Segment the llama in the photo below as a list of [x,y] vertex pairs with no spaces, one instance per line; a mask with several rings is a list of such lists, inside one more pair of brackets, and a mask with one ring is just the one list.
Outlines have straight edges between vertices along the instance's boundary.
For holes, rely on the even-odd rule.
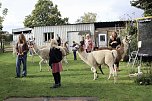
[[[53,46],[48,47],[50,46],[46,46],[42,48],[38,48],[36,44],[34,44],[33,47],[34,54],[35,52],[40,58],[41,59],[39,63],[40,67],[40,71],[42,71],[42,65],[41,67],[42,62],[44,62],[48,65],[49,69],[47,70],[50,70],[50,68],[48,64],[49,57],[50,47],[51,47]],[[66,53],[63,47],[62,46],[58,46],[57,48],[61,48],[60,49],[63,55],[63,59],[64,57],[66,54]],[[52,41],[54,41],[53,38]],[[52,42],[51,41],[51,43],[52,43]]]
[[[50,49],[51,46],[49,45],[45,46],[47,45],[44,45],[38,48],[36,44],[35,43],[31,49],[32,54],[31,58],[32,56],[32,61],[34,64],[34,56],[35,54],[38,55],[35,50],[34,48],[36,48],[37,51],[37,49],[41,49],[45,48],[43,49],[48,48]],[[68,42],[65,42],[63,46],[59,46],[65,50],[66,54],[63,59],[64,62],[67,63],[69,62],[67,61],[66,57],[69,53],[68,48],[67,46]]]
[[84,46],[79,46],[78,53],[79,57],[87,64],[91,67],[91,71],[94,73],[94,77],[93,81],[94,80],[97,78],[96,67],[98,67],[100,65],[104,64],[104,63],[108,65],[109,69],[110,70],[108,79],[110,79],[110,78],[113,73],[114,79],[114,83],[116,82],[116,78],[117,74],[116,69],[114,65],[114,62],[117,56],[117,54],[116,50],[111,50],[113,51],[109,50],[103,50],[93,51],[89,53],[86,53],[83,47]]
[[68,41],[67,41],[62,45],[64,46],[62,46],[66,53],[65,57],[64,56],[63,61],[67,64],[68,64],[67,57],[66,57],[69,53],[68,46]]
[[[121,46],[115,49],[114,50],[118,51],[117,52],[117,58],[116,56],[115,64],[118,64],[119,63],[121,59],[123,59],[127,52],[130,41],[130,36],[131,38],[130,34],[128,37],[128,35],[126,36],[125,37],[122,41]],[[112,48],[102,47],[95,50],[113,50],[113,49]],[[101,66],[99,66],[99,68],[102,72]]]
[[[32,50],[33,50],[32,55],[32,60],[33,62],[34,54],[38,55],[40,59],[41,59],[39,63],[40,69],[41,72],[42,70],[42,65],[41,67],[42,62],[45,62],[49,68],[48,62],[49,58],[49,56],[50,48],[48,47],[38,48],[36,44],[34,44]],[[50,70],[50,68],[47,69]]]
[[50,49],[50,46],[42,45],[44,46],[39,47],[35,44],[33,44],[30,51],[31,51],[32,55],[31,56],[33,64],[34,62],[34,56],[37,55],[39,56],[37,52],[40,52],[37,50],[46,49]]

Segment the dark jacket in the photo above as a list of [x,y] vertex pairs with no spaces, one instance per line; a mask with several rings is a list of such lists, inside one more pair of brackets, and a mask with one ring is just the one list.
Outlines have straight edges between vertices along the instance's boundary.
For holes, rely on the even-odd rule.
[[57,63],[61,61],[63,57],[62,56],[62,51],[61,53],[60,49],[56,48],[50,48],[49,57],[49,66],[53,65],[51,64],[53,63]]
[[[27,54],[27,53],[29,50],[27,43],[24,43],[22,47],[22,52],[23,54]],[[18,44],[20,43],[17,43],[16,46],[16,52],[19,53],[19,49]]]
[[[111,48],[115,48],[119,45],[121,45],[121,42],[119,36],[117,39],[116,37],[113,41],[110,37],[109,44],[110,47],[111,45]],[[114,41],[118,42],[116,43],[110,44]]]
[[58,42],[58,46],[61,46],[61,39],[62,38],[58,37],[57,42]]

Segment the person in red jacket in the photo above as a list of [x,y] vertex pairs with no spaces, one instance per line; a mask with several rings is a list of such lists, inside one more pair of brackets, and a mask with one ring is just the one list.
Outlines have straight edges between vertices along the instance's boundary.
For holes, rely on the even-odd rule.
[[87,53],[91,52],[93,49],[93,42],[89,34],[86,34],[85,45],[85,49]]

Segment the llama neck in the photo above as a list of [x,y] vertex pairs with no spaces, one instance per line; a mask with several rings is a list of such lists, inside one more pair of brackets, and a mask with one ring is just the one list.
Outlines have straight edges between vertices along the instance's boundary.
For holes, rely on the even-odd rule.
[[78,54],[81,59],[87,64],[89,65],[88,59],[87,58],[90,53],[86,53],[85,51],[78,51]]
[[122,55],[124,52],[124,45],[123,42],[118,50],[120,55]]
[[34,47],[34,52],[39,55],[40,55],[40,50],[35,44],[34,46],[33,49]]
[[126,42],[126,40],[123,40],[124,48],[124,53],[126,53],[128,49],[129,43]]
[[118,50],[118,51],[120,55],[120,56],[125,57],[123,56],[127,53],[128,47],[128,43],[124,40],[122,40],[122,42],[121,46]]

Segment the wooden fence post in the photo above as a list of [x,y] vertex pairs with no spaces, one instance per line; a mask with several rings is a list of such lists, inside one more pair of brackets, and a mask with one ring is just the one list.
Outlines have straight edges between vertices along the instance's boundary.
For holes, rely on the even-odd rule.
[[2,50],[2,40],[0,40],[0,47],[1,45],[0,49],[0,53]]
[[3,38],[1,42],[2,42],[2,51],[4,54],[5,50],[5,40]]

